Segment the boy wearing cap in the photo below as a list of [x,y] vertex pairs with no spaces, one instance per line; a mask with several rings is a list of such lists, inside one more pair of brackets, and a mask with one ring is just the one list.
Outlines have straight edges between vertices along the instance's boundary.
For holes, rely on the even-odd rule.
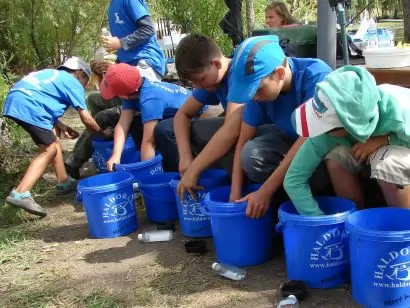
[[[313,96],[315,85],[331,72],[331,68],[319,59],[293,58],[287,58],[280,46],[278,37],[273,35],[248,38],[239,46],[232,61],[234,82],[228,97],[229,101],[246,102],[239,140],[236,145],[232,180],[231,201],[248,201],[247,216],[257,218],[263,216],[268,209],[273,195],[280,189],[288,167],[298,149],[303,142],[302,138],[298,138],[291,124],[291,115],[294,109]],[[244,172],[252,180],[263,184],[259,190],[246,196],[241,199],[241,192],[244,179]],[[325,170],[318,170],[317,177],[314,182],[319,190],[327,186],[327,176]]]
[[309,188],[308,180],[312,173],[324,158],[337,195],[354,200],[359,208],[364,208],[364,199],[358,174],[370,173],[371,178],[377,180],[388,205],[410,209],[410,130],[410,89],[386,84],[377,86],[373,77],[366,69],[355,66],[345,66],[328,75],[323,82],[317,84],[314,98],[308,101],[293,112],[292,121],[296,131],[301,137],[309,137],[299,150],[291,164],[285,178],[284,187],[300,214],[313,216],[324,214],[313,197]]
[[[120,163],[121,154],[123,150],[125,140],[129,130],[137,146],[141,145],[141,161],[150,159],[155,156],[156,142],[155,143],[154,129],[160,120],[173,117],[179,108],[190,95],[190,91],[177,85],[163,82],[154,82],[146,78],[141,77],[137,68],[124,63],[120,64],[114,64],[109,67],[100,87],[101,94],[104,99],[110,99],[118,97],[123,99],[121,115],[115,128],[114,137],[114,146],[113,153],[107,164],[107,169],[113,172],[113,165]],[[164,169],[167,169],[167,161],[164,161]]]
[[89,131],[104,137],[111,137],[110,132],[102,131],[87,110],[85,102],[85,93],[84,89],[88,82],[91,71],[89,65],[83,60],[76,57],[71,57],[64,64],[56,69],[46,69],[30,73],[14,85],[7,95],[3,109],[3,115],[16,123],[29,133],[34,142],[39,146],[40,153],[31,162],[23,178],[17,187],[13,189],[6,199],[7,204],[21,208],[35,215],[46,216],[46,210],[35,202],[30,193],[31,189],[41,177],[50,163],[53,165],[58,181],[55,188],[57,193],[67,193],[75,188],[76,181],[68,176],[65,170],[61,148],[59,142],[59,138],[61,134],[70,139],[78,138],[78,133],[60,122],[59,118],[63,115],[66,109],[71,106],[77,110],[82,121]]
[[[180,79],[192,82],[195,88],[192,94],[177,113],[174,120],[163,121],[157,128],[156,135],[161,141],[161,148],[171,149],[179,154],[179,170],[181,178],[178,188],[179,195],[184,198],[186,190],[194,195],[200,173],[211,165],[226,169],[231,175],[232,161],[232,149],[239,135],[240,125],[242,117],[243,104],[228,99],[228,94],[232,86],[232,70],[231,59],[224,56],[219,46],[210,38],[202,34],[190,34],[181,40],[175,54],[175,65]],[[207,105],[220,105],[224,108],[225,117],[214,117],[192,121],[200,109]]]

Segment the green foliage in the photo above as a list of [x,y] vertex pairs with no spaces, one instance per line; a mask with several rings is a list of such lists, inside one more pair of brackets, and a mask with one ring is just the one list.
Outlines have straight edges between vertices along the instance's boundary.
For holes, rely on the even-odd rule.
[[108,0],[91,0],[87,1],[77,0],[16,0],[12,1],[6,0],[0,0],[0,51],[4,51],[8,56],[15,55],[12,64],[26,70],[60,64],[62,60],[68,56],[77,55],[87,58],[91,57],[93,48],[99,37],[101,26],[106,23],[106,11]]
[[[3,108],[5,99],[8,93],[9,89],[17,78],[17,76],[12,73],[9,69],[9,65],[13,58],[13,57],[7,59],[7,55],[5,51],[0,51],[0,110],[4,109]],[[9,136],[15,145],[21,144],[22,137],[25,133],[21,128],[12,121],[5,119],[1,117],[1,119],[4,119],[7,124],[7,128],[8,130]],[[1,133],[1,126],[0,131]]]
[[170,20],[175,24],[182,27],[188,25],[191,32],[196,32],[205,34],[213,38],[223,50],[226,55],[232,52],[232,43],[226,34],[223,33],[218,24],[228,10],[223,0],[203,0],[199,1],[183,0],[152,0],[149,1],[151,12],[153,12],[155,16],[159,16]]

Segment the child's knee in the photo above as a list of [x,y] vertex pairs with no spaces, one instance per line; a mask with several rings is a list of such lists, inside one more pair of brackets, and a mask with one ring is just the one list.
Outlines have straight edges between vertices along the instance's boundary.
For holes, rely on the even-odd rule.
[[60,147],[59,141],[55,140],[54,142],[47,145],[45,145],[41,146],[40,151],[46,153],[51,157],[55,157],[57,153],[57,152]]

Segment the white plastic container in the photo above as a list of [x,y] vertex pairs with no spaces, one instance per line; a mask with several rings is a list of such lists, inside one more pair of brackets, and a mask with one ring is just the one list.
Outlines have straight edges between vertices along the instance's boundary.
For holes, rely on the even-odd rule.
[[171,241],[173,238],[173,231],[171,230],[160,230],[156,231],[149,231],[138,234],[138,239],[139,241],[147,243],[152,242],[156,242]]
[[364,50],[363,54],[365,58],[366,66],[368,68],[379,68],[383,69],[388,68],[398,68],[410,66],[410,48],[374,48]]
[[242,280],[245,278],[246,274],[246,270],[241,268],[236,267],[226,264],[219,263],[215,261],[212,265],[212,269],[220,275],[232,280]]

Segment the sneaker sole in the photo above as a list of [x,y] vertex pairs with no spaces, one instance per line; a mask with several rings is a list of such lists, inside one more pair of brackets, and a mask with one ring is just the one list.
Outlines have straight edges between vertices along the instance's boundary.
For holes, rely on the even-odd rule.
[[47,212],[43,211],[37,211],[24,205],[23,203],[16,202],[15,200],[9,197],[6,198],[6,203],[12,206],[14,206],[24,210],[29,213],[42,217],[43,217],[47,216]]

